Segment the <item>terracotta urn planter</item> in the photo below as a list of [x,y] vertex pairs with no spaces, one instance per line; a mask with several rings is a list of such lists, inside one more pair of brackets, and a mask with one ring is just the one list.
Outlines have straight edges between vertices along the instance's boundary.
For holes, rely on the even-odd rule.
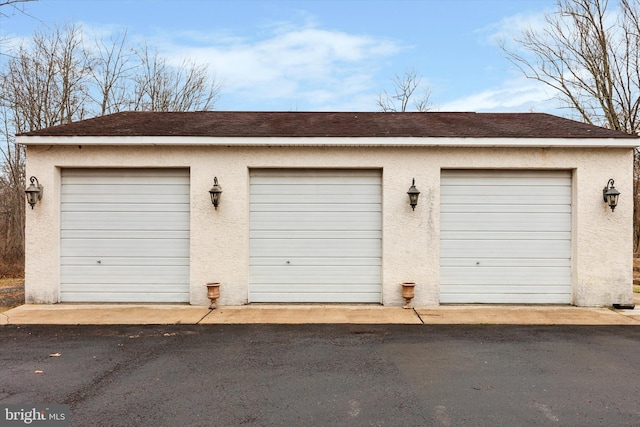
[[416,283],[414,282],[405,282],[401,284],[402,290],[402,296],[405,300],[405,304],[403,308],[407,309],[411,308],[411,300],[414,298],[415,294],[415,289]]
[[220,296],[220,282],[212,282],[206,284],[207,288],[207,296],[211,301],[210,309],[216,309],[217,307],[217,300]]

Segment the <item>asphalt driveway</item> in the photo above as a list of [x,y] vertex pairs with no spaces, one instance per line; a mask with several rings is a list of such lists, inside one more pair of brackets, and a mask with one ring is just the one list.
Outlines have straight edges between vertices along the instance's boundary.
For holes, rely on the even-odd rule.
[[453,426],[612,425],[640,425],[640,382],[637,375],[640,351],[640,328],[636,326],[514,326],[344,325],[201,325],[179,326],[10,326],[0,328],[0,405],[15,403],[55,403],[71,405],[71,425],[120,426],[260,426],[279,425],[386,426],[431,425]]

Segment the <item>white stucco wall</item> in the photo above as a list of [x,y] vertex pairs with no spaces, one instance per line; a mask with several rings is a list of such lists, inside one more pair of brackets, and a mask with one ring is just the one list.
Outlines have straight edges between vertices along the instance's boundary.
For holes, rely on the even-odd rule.
[[[60,172],[64,167],[188,167],[191,172],[191,304],[208,305],[204,283],[214,281],[222,282],[220,305],[242,305],[248,302],[249,169],[254,168],[380,168],[383,176],[383,304],[395,306],[402,305],[399,282],[417,281],[415,306],[437,305],[439,301],[439,237],[440,171],[447,168],[466,169],[564,169],[573,171],[573,282],[574,304],[584,306],[602,306],[632,302],[632,174],[633,152],[631,148],[420,147],[366,146],[351,147],[305,146],[175,146],[165,145],[117,146],[82,144],[84,138],[73,138],[74,146],[48,145],[40,137],[38,144],[27,146],[27,176],[36,175],[44,188],[44,199],[32,210],[27,208],[26,249],[26,303],[55,303],[59,301],[59,241]],[[613,213],[602,201],[602,189],[609,178],[615,179],[615,186],[621,193],[619,205]],[[208,193],[216,175],[224,191],[220,207],[214,211]],[[421,193],[416,211],[411,211],[406,193],[414,177]]]

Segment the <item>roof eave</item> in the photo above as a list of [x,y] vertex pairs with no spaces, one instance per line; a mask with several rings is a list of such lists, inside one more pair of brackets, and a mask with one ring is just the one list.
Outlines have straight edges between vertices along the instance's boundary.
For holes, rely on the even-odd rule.
[[582,138],[544,138],[522,137],[515,138],[497,137],[344,137],[211,137],[189,136],[32,136],[21,135],[16,137],[16,143],[27,146],[70,146],[74,145],[93,146],[224,146],[245,147],[278,146],[284,147],[296,146],[353,147],[363,146],[398,147],[517,147],[548,148],[553,147],[576,148],[636,148],[640,143],[637,138],[602,138],[598,137]]

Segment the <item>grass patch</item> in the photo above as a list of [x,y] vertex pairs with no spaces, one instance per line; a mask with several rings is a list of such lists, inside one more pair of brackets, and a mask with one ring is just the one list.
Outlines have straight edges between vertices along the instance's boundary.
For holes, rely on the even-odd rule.
[[5,311],[17,306],[24,304],[25,300],[24,289],[24,278],[4,278],[0,280],[0,312]]
[[633,288],[633,292],[636,293],[640,293],[640,286],[636,285],[634,285]]
[[9,261],[3,258],[0,258],[0,279],[10,278],[24,278],[24,260]]
[[3,278],[1,279],[0,280],[0,289],[10,287],[24,286],[24,279],[22,278]]

